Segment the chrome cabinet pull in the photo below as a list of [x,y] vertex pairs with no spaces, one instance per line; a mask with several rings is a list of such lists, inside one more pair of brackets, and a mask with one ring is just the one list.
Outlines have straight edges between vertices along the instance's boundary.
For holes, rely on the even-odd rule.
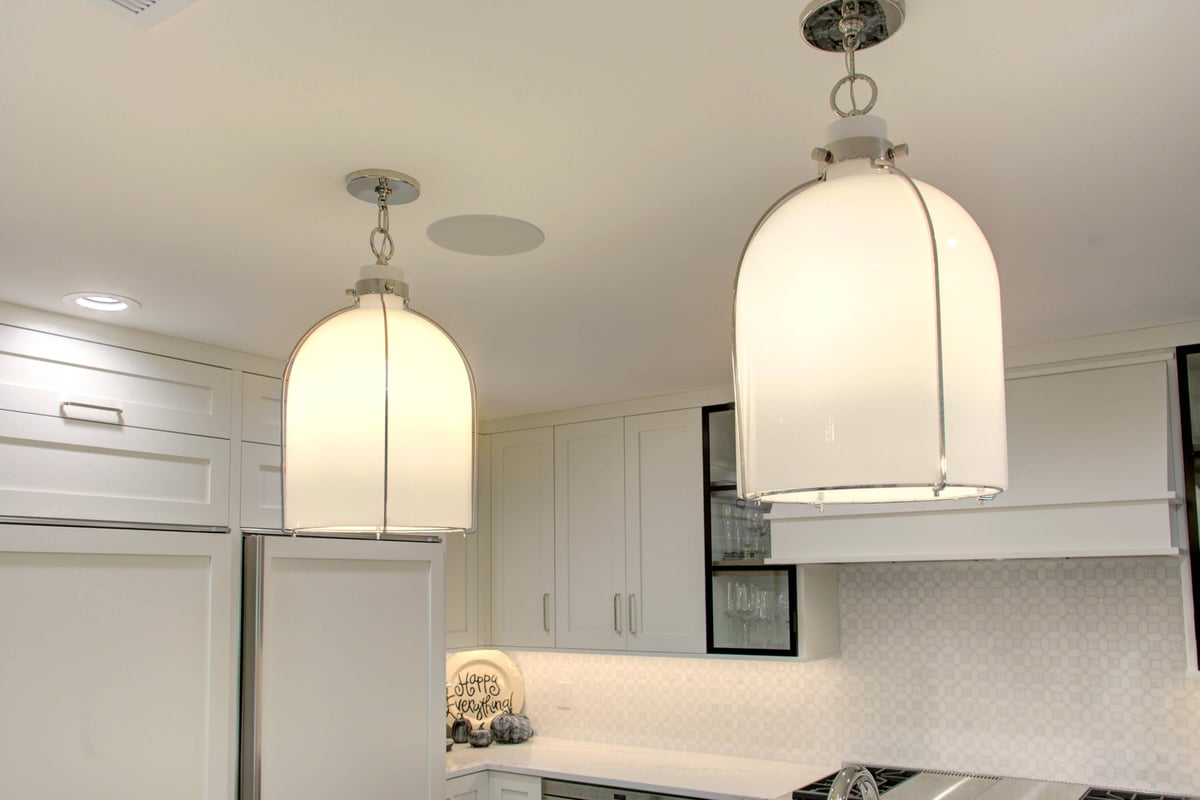
[[549,593],[543,593],[543,628],[546,633],[550,633],[549,608],[549,601],[550,597]]
[[80,408],[101,411],[113,412],[118,418],[118,420],[123,422],[123,408],[69,401],[64,401],[60,403],[60,415],[69,418],[70,416],[67,412],[67,408]]
[[629,596],[628,606],[629,604],[629,613],[628,630],[631,635],[637,635],[636,624],[636,594],[632,593]]
[[620,603],[621,593],[615,593],[613,597],[613,619],[614,629],[617,634],[622,633],[620,621]]

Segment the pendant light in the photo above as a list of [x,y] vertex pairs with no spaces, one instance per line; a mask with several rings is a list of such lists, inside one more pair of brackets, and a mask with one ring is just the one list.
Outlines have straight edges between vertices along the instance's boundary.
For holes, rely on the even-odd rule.
[[471,371],[458,345],[436,323],[410,308],[403,272],[389,263],[395,248],[389,232],[388,205],[411,202],[420,194],[416,179],[390,170],[363,170],[346,177],[350,194],[378,205],[378,223],[369,236],[376,263],[363,267],[353,291],[354,305],[329,315],[306,333],[291,354],[284,377],[283,418],[283,528],[291,533],[403,535],[466,531],[473,528],[475,433],[475,397]]
[[[839,119],[827,128],[827,145],[814,151],[819,177],[787,193],[762,217],[745,247],[737,274],[734,305],[734,375],[739,461],[739,495],[753,500],[814,504],[910,501],[993,496],[1008,486],[1000,290],[994,260],[983,233],[963,208],[940,190],[912,178],[895,165],[908,147],[890,143],[883,119],[867,115],[877,100],[876,82],[855,70],[855,51],[882,41],[897,30],[905,14],[902,0],[812,2],[802,16],[802,32],[810,45],[843,53],[848,73],[834,85],[829,102]],[[869,88],[870,99],[860,110],[855,88]],[[839,91],[849,88],[849,110],[839,106]]]

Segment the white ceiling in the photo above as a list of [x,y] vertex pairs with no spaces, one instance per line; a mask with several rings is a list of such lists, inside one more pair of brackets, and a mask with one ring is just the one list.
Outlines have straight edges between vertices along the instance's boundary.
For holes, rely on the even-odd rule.
[[[392,210],[392,227],[415,307],[441,323],[461,344],[476,374],[482,419],[728,383],[732,282],[743,243],[759,216],[779,195],[815,174],[808,152],[823,142],[828,90],[844,70],[840,57],[811,50],[796,33],[805,0],[617,0],[587,4],[570,0],[199,0],[148,31],[89,0],[0,3],[0,299],[67,313],[59,297],[75,290],[107,290],[132,295],[145,306],[117,323],[283,359],[309,325],[341,305],[368,253],[374,210],[344,192],[343,175],[368,166],[401,170],[422,181],[422,199]],[[859,68],[877,79],[893,140],[911,144],[907,171],[949,192],[972,213],[992,242],[1000,273],[1008,345],[1200,319],[1200,161],[1194,153],[1200,137],[1200,4],[1190,0],[1005,0],[909,0],[908,19],[896,38],[859,56]],[[546,244],[531,253],[497,258],[456,254],[432,245],[423,232],[435,219],[458,214],[501,214],[529,220],[545,230]]]

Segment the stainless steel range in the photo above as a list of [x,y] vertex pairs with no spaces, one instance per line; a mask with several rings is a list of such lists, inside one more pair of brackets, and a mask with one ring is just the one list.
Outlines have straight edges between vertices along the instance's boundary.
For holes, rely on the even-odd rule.
[[[1190,796],[1100,788],[1077,784],[975,775],[889,766],[866,765],[885,800],[1200,800]],[[792,800],[828,800],[836,773],[793,791]],[[863,800],[856,788],[850,795],[851,800]]]

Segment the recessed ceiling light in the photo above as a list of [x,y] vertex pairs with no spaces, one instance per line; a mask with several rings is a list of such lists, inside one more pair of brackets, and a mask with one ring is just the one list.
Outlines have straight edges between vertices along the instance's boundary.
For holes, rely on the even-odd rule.
[[131,298],[115,294],[103,292],[79,292],[66,295],[62,298],[64,303],[95,311],[110,312],[116,312],[141,309],[141,305],[138,301]]
[[545,236],[542,230],[531,223],[519,219],[503,216],[475,214],[450,217],[436,221],[428,227],[427,234],[431,241],[449,250],[474,255],[498,256],[519,254],[535,249],[544,242]]

